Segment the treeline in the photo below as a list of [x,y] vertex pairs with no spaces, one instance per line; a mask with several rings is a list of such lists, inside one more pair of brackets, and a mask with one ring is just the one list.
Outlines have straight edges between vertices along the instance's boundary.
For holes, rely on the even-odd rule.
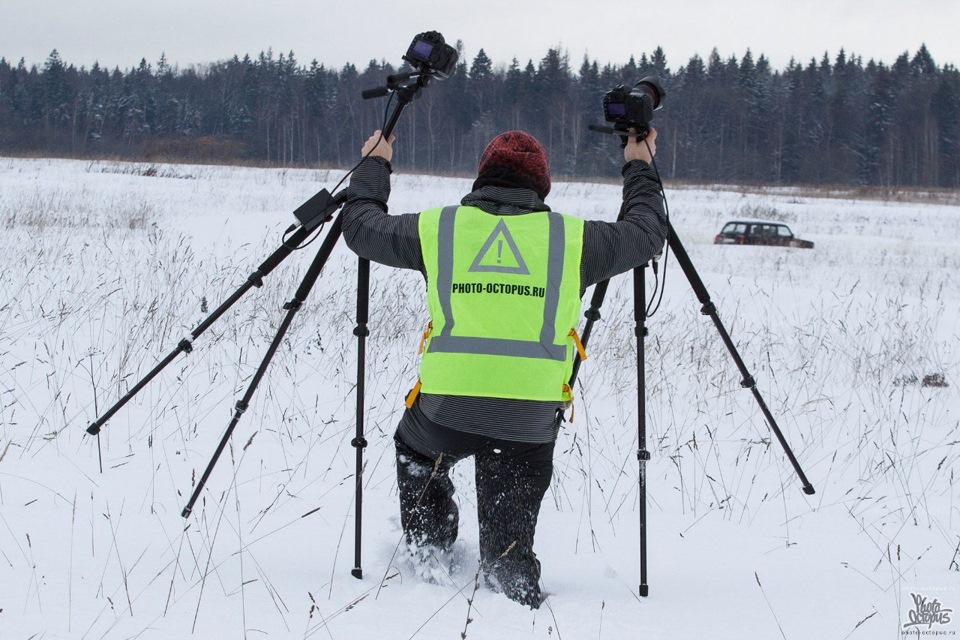
[[[668,95],[653,123],[661,133],[657,160],[664,177],[693,181],[873,185],[892,187],[960,187],[960,72],[951,64],[939,68],[924,45],[912,56],[905,52],[889,65],[843,52],[775,71],[764,55],[722,58],[715,49],[705,61],[696,55],[676,70],[669,68],[662,48],[621,65],[601,65],[585,57],[576,70],[561,49],[550,49],[540,61],[496,67],[482,49],[471,61],[462,56],[454,76],[428,86],[404,113],[397,126],[396,159],[404,171],[472,173],[485,143],[500,130],[527,129],[548,148],[554,175],[585,177],[617,175],[621,158],[616,138],[590,132],[587,125],[602,122],[601,96],[619,83],[631,85],[646,75],[659,75]],[[237,57],[201,68],[177,69],[162,59],[127,70],[74,67],[53,51],[41,68],[0,60],[0,153],[34,153],[164,160],[353,165],[362,141],[384,122],[388,99],[362,101],[361,91],[383,85],[388,75],[405,70],[373,60],[362,70],[350,64],[335,70],[315,61],[303,66],[292,53]]]

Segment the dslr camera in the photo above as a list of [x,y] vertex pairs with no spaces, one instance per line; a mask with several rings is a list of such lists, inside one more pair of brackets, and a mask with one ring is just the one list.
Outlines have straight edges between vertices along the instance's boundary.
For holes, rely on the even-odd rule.
[[654,116],[654,111],[658,110],[666,94],[657,76],[649,76],[643,78],[631,88],[620,85],[605,94],[603,98],[603,107],[605,120],[614,124],[613,128],[617,132],[626,132],[633,130],[638,138],[643,138],[649,133],[650,123]]
[[454,71],[459,57],[456,49],[445,43],[443,36],[438,31],[429,31],[416,35],[403,59],[420,72],[431,75],[443,80],[449,77]]

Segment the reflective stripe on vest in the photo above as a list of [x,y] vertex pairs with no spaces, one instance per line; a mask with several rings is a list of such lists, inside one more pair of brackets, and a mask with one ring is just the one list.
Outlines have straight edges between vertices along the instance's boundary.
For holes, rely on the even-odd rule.
[[[579,313],[579,266],[582,247],[582,221],[553,212],[539,212],[514,216],[495,216],[474,208],[453,206],[421,213],[420,232],[428,283],[428,302],[435,329],[428,341],[421,370],[423,392],[543,400],[566,400],[562,387],[567,382],[572,365],[574,342],[567,334],[576,324]],[[470,234],[461,236],[457,234],[458,224],[470,227]],[[513,235],[520,237],[521,251]]]

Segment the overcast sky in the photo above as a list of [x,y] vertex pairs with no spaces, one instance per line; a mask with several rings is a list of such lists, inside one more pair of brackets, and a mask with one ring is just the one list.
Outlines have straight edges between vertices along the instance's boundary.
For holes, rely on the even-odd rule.
[[507,64],[513,59],[539,61],[550,47],[562,47],[576,70],[585,54],[600,62],[621,64],[661,45],[672,70],[686,63],[694,53],[706,58],[715,46],[722,57],[766,54],[775,69],[783,69],[792,57],[803,63],[829,52],[832,60],[840,50],[890,64],[904,50],[912,55],[925,42],[936,63],[960,65],[960,0],[726,0],[670,0],[653,4],[635,0],[476,0],[468,3],[455,0],[161,0],[147,3],[127,0],[0,0],[0,56],[15,64],[21,57],[40,66],[54,48],[67,63],[88,67],[97,60],[102,66],[126,68],[137,65],[142,57],[154,64],[164,52],[170,62],[184,67],[272,49],[277,53],[293,51],[303,65],[314,59],[336,69],[348,61],[363,67],[373,58],[398,65],[414,35],[425,30],[439,30],[451,44],[462,39],[468,63],[482,47],[496,64]]

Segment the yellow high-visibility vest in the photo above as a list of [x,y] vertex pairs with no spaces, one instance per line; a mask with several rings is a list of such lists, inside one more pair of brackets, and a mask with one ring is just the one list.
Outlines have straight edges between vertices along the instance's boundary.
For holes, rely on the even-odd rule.
[[419,233],[427,278],[427,300],[432,326],[424,344],[420,375],[422,393],[564,402],[570,399],[568,384],[576,348],[581,348],[575,331],[580,309],[580,266],[582,250],[583,220],[551,211],[499,216],[474,207],[454,206],[423,211],[419,217]]

